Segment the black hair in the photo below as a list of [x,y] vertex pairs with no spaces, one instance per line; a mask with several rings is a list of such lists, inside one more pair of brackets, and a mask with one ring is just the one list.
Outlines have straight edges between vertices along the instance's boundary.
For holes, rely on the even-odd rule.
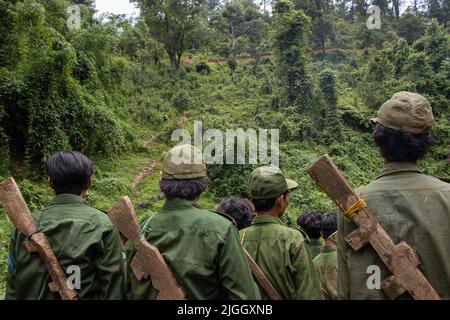
[[[252,198],[252,200],[251,200],[257,212],[265,212],[270,210],[275,207],[276,199],[279,197],[273,197],[275,198],[260,199],[256,199]],[[288,191],[286,191],[286,192],[281,195],[285,197],[286,197],[288,193]]]
[[336,232],[337,228],[337,214],[335,213],[329,213],[331,214],[324,215],[322,218],[320,225],[322,236],[326,239],[331,235]]
[[255,209],[251,202],[248,199],[236,197],[231,197],[223,200],[220,204],[217,209],[217,211],[227,214],[232,217],[235,221],[237,225],[238,230],[244,229],[250,225],[255,214],[256,214]]
[[210,181],[208,177],[200,177],[202,178],[190,179],[182,179],[178,180],[166,179],[161,179],[160,184],[161,191],[164,193],[167,199],[180,198],[180,199],[191,200],[191,201],[197,199],[206,189]]
[[80,152],[74,151],[62,151],[54,153],[48,160],[47,163],[48,174],[52,182],[52,185],[56,195],[63,194],[70,194],[81,195],[88,183],[89,179],[93,174],[94,170],[94,166],[92,161]]
[[378,123],[374,126],[373,137],[376,144],[380,149],[381,155],[387,160],[395,162],[417,162],[417,160],[424,158],[433,143],[433,138],[431,134],[413,134],[385,127]]
[[297,220],[297,224],[305,231],[309,238],[313,239],[317,239],[320,238],[321,234],[321,221],[323,216],[321,212],[319,211],[307,211],[305,212],[304,212],[299,216]]

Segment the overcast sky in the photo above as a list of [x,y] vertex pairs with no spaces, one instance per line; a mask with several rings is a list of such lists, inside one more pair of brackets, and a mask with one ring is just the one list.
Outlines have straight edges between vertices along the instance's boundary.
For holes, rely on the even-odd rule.
[[107,12],[115,14],[126,14],[130,16],[137,16],[139,12],[139,10],[135,8],[134,4],[129,2],[129,0],[96,0],[96,8],[98,12],[97,15],[99,15]]

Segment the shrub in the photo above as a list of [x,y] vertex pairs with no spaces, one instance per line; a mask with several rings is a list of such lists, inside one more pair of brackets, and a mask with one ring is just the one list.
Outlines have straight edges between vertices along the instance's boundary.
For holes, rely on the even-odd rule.
[[211,71],[211,69],[207,62],[205,61],[200,61],[196,66],[196,71],[201,74],[207,74],[209,75]]
[[172,98],[172,103],[174,107],[180,111],[182,111],[186,110],[190,108],[192,104],[192,99],[187,91],[183,89],[181,89],[175,93]]

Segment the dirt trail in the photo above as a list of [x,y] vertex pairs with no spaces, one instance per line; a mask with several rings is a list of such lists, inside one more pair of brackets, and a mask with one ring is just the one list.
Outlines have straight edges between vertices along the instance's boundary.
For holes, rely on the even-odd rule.
[[132,182],[132,188],[136,191],[138,191],[138,187],[139,185],[145,177],[154,173],[156,164],[157,163],[156,160],[150,160],[149,164],[140,171],[134,178]]
[[[147,165],[134,177],[131,184],[134,191],[139,192],[139,186],[143,179],[147,176],[154,174],[156,165],[157,165],[157,160],[151,159]],[[176,121],[176,126],[181,127],[188,122],[187,112],[184,112]],[[156,134],[144,142],[144,146],[148,148],[155,144],[160,134]]]

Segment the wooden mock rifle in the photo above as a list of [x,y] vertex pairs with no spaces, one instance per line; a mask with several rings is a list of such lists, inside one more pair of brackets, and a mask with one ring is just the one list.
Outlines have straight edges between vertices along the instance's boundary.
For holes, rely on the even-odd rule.
[[[339,170],[334,164],[329,156],[326,155],[321,158],[308,169],[310,175],[328,196],[340,209],[349,219],[353,220],[358,227],[358,229],[348,235],[345,240],[355,251],[359,250],[369,242],[385,265],[393,274],[382,282],[381,286],[386,295],[391,299],[395,299],[406,291],[416,300],[441,300],[439,295],[419,269],[420,261],[415,251],[406,243],[402,241],[398,244],[395,244],[388,234],[365,205],[364,201],[358,197],[348,182]],[[359,210],[348,210],[355,208],[354,204],[362,204]],[[350,211],[354,211],[352,215],[348,214]]]
[[67,278],[49,243],[44,233],[38,232],[30,211],[13,177],[11,177],[0,183],[0,199],[7,214],[15,227],[27,237],[29,241],[24,243],[25,248],[29,253],[38,252],[48,271],[53,282],[49,283],[49,288],[51,292],[58,292],[60,296],[63,300],[77,300],[77,292],[73,289],[69,288]]
[[158,300],[183,300],[187,299],[185,291],[178,283],[175,277],[158,249],[147,241],[137,220],[134,208],[129,197],[125,196],[109,211],[108,215],[113,223],[124,237],[129,240],[135,242],[136,253],[133,258],[131,264],[131,268],[134,275],[139,282],[150,277],[153,287],[160,292],[157,297]]
[[334,245],[337,245],[337,231],[335,232],[328,237],[327,240],[331,241]]
[[257,281],[266,293],[270,300],[282,300],[281,296],[273,286],[269,280],[254,260],[248,252],[244,249],[245,254],[252,273],[256,279]]

